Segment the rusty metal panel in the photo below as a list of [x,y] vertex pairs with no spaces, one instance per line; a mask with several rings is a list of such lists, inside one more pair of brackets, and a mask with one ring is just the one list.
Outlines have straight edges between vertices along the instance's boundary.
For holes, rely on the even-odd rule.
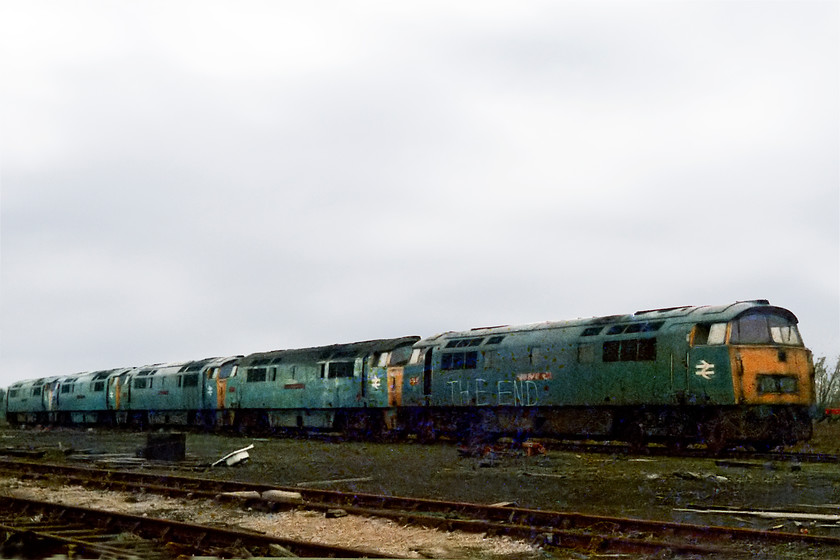
[[735,346],[731,348],[733,366],[742,404],[785,404],[810,405],[813,393],[810,362],[807,348],[800,347],[759,346],[755,347],[743,346]]

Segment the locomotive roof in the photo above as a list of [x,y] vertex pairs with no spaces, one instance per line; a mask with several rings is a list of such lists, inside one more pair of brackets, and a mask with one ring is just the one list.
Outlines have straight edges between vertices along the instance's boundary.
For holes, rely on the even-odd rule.
[[467,331],[448,331],[419,341],[418,346],[429,346],[451,338],[474,337],[515,333],[522,333],[553,329],[618,324],[641,323],[656,321],[681,320],[680,322],[716,321],[721,322],[729,321],[745,313],[758,311],[783,315],[792,322],[797,323],[797,319],[793,313],[786,309],[770,305],[768,300],[752,300],[717,306],[682,306],[638,311],[632,314],[616,315],[558,321],[549,321],[524,325],[484,327],[474,328]]
[[358,342],[300,349],[279,350],[250,354],[240,361],[239,366],[262,365],[270,363],[280,363],[285,361],[300,360],[328,361],[336,359],[361,357],[376,352],[388,352],[399,347],[413,345],[421,339],[417,335],[397,338],[373,340]]

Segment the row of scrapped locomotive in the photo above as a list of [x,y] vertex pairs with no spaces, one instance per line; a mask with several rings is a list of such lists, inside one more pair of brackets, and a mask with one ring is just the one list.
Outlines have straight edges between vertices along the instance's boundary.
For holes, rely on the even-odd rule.
[[149,426],[170,425],[261,427],[333,428],[348,425],[348,420],[375,425],[389,404],[384,382],[392,364],[404,364],[418,336],[312,348],[205,359],[196,361],[107,370],[19,382],[9,388],[5,409],[11,424],[88,424]]
[[803,345],[792,312],[758,300],[713,307],[681,307],[637,312],[633,314],[511,327],[495,327],[445,333],[428,338],[408,337],[320,347],[90,373],[18,383],[9,389],[6,405],[10,422],[174,424],[411,433],[427,438],[440,434],[513,434],[684,443],[703,441],[715,447],[738,442],[766,446],[809,439],[814,391],[812,355]]

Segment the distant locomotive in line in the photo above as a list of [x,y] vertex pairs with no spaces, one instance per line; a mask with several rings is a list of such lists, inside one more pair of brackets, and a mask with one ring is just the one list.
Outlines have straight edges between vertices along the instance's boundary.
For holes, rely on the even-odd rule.
[[764,448],[810,439],[812,431],[810,411],[815,402],[814,371],[811,353],[802,343],[794,314],[763,299],[713,307],[678,307],[596,318],[448,332],[424,339],[407,337],[335,345],[76,374],[14,383],[7,392],[4,409],[11,424],[109,425],[150,426],[189,425],[210,428],[327,430],[369,434],[414,435],[427,440],[443,434],[459,437],[478,434],[619,440],[641,445],[651,441],[677,445],[704,442],[713,450],[742,443]]

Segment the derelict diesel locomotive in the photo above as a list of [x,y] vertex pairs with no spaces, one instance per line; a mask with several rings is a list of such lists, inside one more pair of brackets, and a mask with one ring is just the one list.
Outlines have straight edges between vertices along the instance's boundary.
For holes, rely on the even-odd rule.
[[684,307],[640,311],[635,314],[448,332],[427,338],[407,337],[94,372],[17,382],[8,389],[4,408],[11,424],[88,424],[150,426],[189,425],[211,428],[320,430],[397,435],[414,434],[426,440],[444,434],[459,437],[479,434],[620,440],[639,445],[656,441],[675,445],[702,442],[715,449],[742,443],[764,448],[810,439],[815,392],[812,356],[801,340],[795,315],[762,299],[720,306]]

